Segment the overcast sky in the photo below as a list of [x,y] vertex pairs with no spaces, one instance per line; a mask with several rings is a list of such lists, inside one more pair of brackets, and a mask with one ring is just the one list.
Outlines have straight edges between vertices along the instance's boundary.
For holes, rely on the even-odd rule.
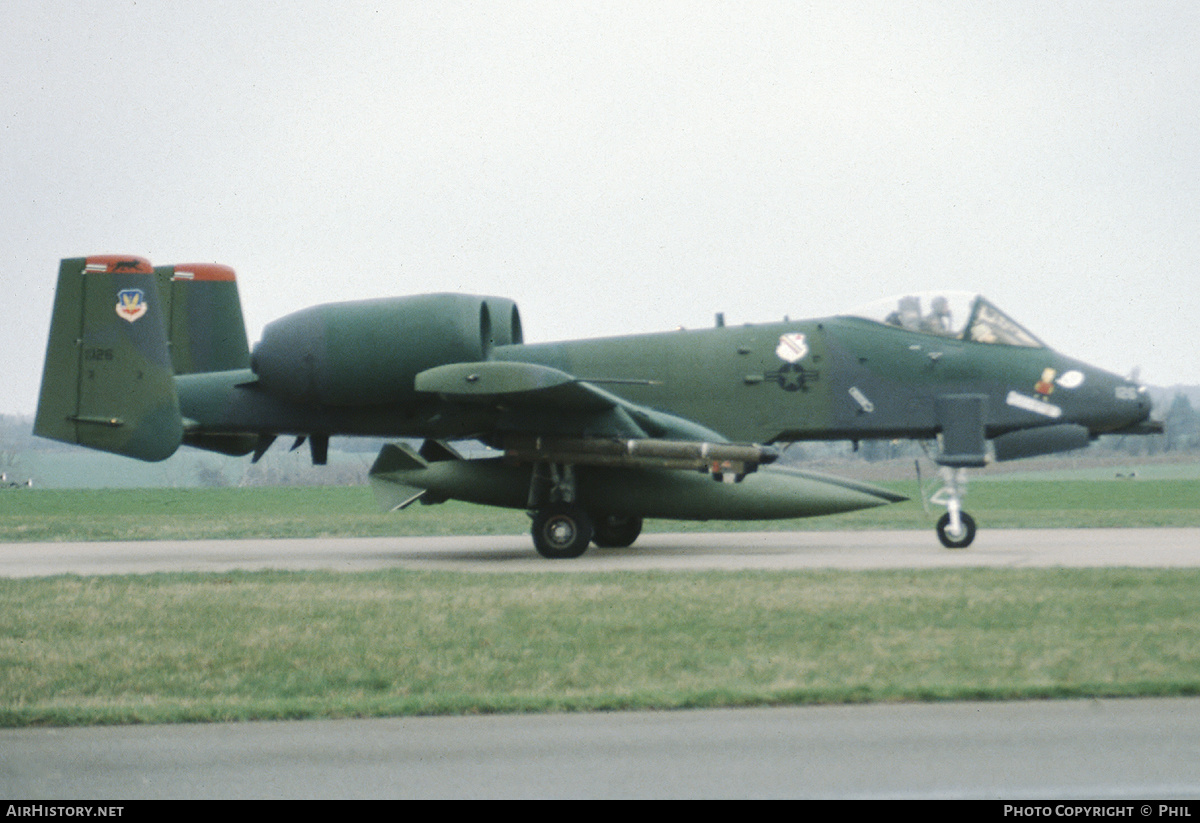
[[978,289],[1059,350],[1122,374],[1137,366],[1152,385],[1200,382],[1200,5],[1191,0],[935,2],[477,2],[11,0],[0,16],[0,230],[3,238],[0,414],[34,412],[59,258],[99,253],[136,254],[156,263],[221,262],[236,268],[252,344],[265,322],[319,302],[446,290],[509,296],[518,301],[529,342],[710,325],[717,311],[734,323],[829,315],[887,295],[938,288]]

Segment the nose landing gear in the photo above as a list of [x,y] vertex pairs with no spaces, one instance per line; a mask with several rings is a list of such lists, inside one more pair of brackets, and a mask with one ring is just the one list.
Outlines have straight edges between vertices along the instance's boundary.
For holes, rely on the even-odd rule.
[[973,541],[976,533],[976,524],[973,518],[965,512],[959,512],[959,522],[956,528],[952,522],[953,519],[950,512],[946,512],[938,521],[936,528],[940,542],[948,549],[960,549],[968,547]]
[[939,539],[943,546],[950,549],[962,549],[968,547],[973,541],[977,531],[975,521],[969,514],[962,510],[962,501],[966,494],[967,473],[965,468],[942,467],[941,471],[943,486],[930,497],[930,502],[947,508],[947,512],[938,520],[936,528]]

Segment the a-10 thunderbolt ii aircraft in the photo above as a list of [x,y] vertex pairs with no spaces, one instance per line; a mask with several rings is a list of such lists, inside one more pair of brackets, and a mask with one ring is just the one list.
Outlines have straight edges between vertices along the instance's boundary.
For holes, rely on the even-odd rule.
[[[962,507],[966,469],[1004,460],[1076,449],[1103,433],[1157,433],[1146,391],[1131,381],[1057,353],[983,297],[909,296],[879,306],[873,316],[858,314],[794,321],[711,328],[547,344],[524,344],[519,311],[508,298],[436,294],[320,305],[269,323],[252,352],[248,346],[233,269],[213,264],[155,267],[140,257],[106,255],[62,260],[35,429],[42,436],[151,461],[166,459],[182,444],[232,455],[261,456],[280,434],[308,441],[315,464],[325,463],[331,434],[425,439],[419,450],[402,442],[384,446],[368,477],[387,509],[451,499],[529,510],[537,552],[549,558],[579,557],[592,542],[605,548],[633,544],[645,518],[700,520],[792,518],[848,511],[906,499],[868,484],[777,465],[778,444],[810,440],[918,439],[930,441],[945,482],[933,499],[947,508],[936,529],[946,547],[966,547],[977,527]],[[471,439],[498,450],[498,456],[467,459],[450,442]]]

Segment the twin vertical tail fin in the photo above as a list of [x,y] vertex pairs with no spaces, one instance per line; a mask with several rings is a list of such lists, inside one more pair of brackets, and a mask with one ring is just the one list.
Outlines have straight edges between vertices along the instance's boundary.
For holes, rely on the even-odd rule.
[[224,266],[204,265],[153,268],[147,260],[132,256],[102,255],[61,261],[34,434],[148,461],[160,461],[172,455],[183,441],[184,431],[174,375],[248,367],[249,355],[233,271]]
[[164,320],[173,370],[176,375],[224,371],[249,368],[250,356],[234,269],[218,264],[182,264],[155,268],[158,290],[164,305]]
[[34,434],[149,461],[159,461],[171,456],[182,442],[182,423],[154,270],[147,260],[138,257],[96,256],[61,261]]

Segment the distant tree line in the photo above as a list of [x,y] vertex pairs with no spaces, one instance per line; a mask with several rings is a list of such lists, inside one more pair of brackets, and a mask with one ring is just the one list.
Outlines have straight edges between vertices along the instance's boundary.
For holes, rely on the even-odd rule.
[[1187,453],[1200,452],[1200,415],[1193,406],[1189,394],[1179,390],[1174,396],[1163,419],[1165,434],[1147,437],[1112,435],[1101,439],[1101,445],[1116,451],[1137,455],[1152,455],[1168,453]]
[[[290,451],[283,437],[257,464],[244,457],[236,460],[193,449],[181,449],[179,455],[164,464],[164,484],[190,486],[347,485],[364,483],[370,464],[384,441],[370,438],[335,438],[331,445],[329,466],[312,466],[307,447]],[[1164,420],[1164,434],[1155,436],[1123,435],[1102,436],[1091,448],[1078,454],[1082,458],[1117,454],[1133,456],[1200,455],[1200,413],[1193,404],[1193,396],[1200,404],[1200,386],[1155,391],[1156,419]],[[795,443],[784,446],[783,463],[832,462],[860,460],[871,462],[926,456],[927,444],[904,440],[866,440],[855,444],[848,441],[824,441]],[[30,454],[82,449],[33,436],[31,417],[0,415],[0,471],[8,480],[22,483],[30,477],[29,461],[24,458]]]
[[[1200,391],[1193,387],[1179,390],[1168,400],[1157,397],[1155,419],[1162,419],[1165,429],[1163,435],[1108,435],[1100,437],[1089,449],[1078,453],[1080,457],[1114,455],[1145,456],[1194,454],[1200,456],[1200,413],[1192,404],[1191,396]],[[907,440],[865,440],[856,444],[847,441],[800,443],[790,445],[784,450],[783,461],[793,463],[860,459],[869,462],[878,462],[903,458],[917,458],[927,456],[928,444]]]

